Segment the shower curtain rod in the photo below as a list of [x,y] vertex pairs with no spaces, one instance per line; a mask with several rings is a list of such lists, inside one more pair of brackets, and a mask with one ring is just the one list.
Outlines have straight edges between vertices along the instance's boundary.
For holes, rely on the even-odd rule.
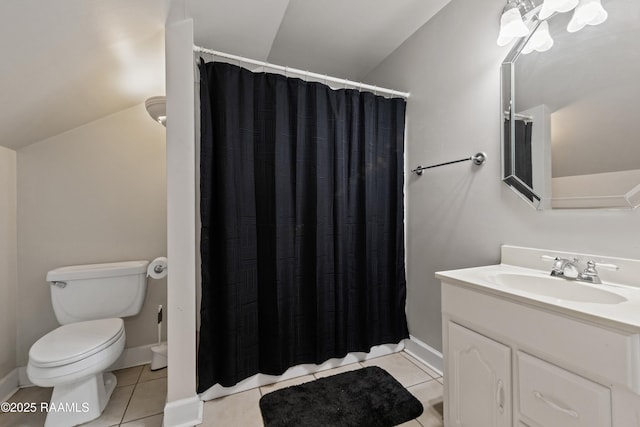
[[[514,118],[519,119],[526,121],[530,121],[533,122],[533,117],[516,113],[514,113],[513,116]],[[504,114],[505,118],[509,119],[510,112],[508,111],[504,111]]]
[[320,80],[327,82],[339,83],[339,84],[373,92],[376,94],[386,94],[405,98],[409,98],[410,93],[393,90],[379,87],[349,80],[311,72],[294,68],[272,64],[267,62],[250,59],[248,58],[208,49],[194,45],[193,48],[194,52],[204,53],[246,63],[264,67],[284,72],[286,74],[291,73]]

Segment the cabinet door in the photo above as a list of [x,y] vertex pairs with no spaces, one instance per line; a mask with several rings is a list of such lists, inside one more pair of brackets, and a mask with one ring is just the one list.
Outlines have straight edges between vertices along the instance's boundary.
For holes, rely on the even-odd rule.
[[448,392],[448,402],[444,404],[449,416],[448,426],[477,427],[511,426],[511,363],[510,348],[502,344],[452,322],[448,322],[448,352],[447,356],[448,372],[445,380],[449,381]]

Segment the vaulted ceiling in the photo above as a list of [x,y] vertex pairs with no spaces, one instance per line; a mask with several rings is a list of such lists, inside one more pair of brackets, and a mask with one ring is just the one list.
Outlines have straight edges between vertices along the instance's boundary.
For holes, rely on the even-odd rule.
[[0,6],[0,145],[15,149],[44,139],[139,103],[152,94],[164,94],[164,46],[163,31],[168,3],[156,0],[2,0]]
[[15,149],[22,147],[140,103],[148,97],[164,93],[164,24],[171,8],[179,9],[182,16],[194,18],[195,42],[200,46],[274,63],[359,81],[438,11],[451,0],[268,0],[2,0],[0,6],[0,145]]
[[194,17],[195,40],[198,45],[212,49],[244,56],[273,63],[359,81],[451,0],[271,0],[267,1],[251,0],[218,1],[196,0],[187,0],[187,13]]

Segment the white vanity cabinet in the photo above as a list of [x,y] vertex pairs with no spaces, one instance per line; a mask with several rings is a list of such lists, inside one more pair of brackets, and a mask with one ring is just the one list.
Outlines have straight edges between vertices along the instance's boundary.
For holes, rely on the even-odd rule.
[[637,332],[620,330],[551,310],[543,306],[476,288],[444,277],[446,273],[437,275],[442,281],[445,427],[481,427],[506,426],[529,427],[640,427],[640,373],[638,369],[640,354],[640,339]]

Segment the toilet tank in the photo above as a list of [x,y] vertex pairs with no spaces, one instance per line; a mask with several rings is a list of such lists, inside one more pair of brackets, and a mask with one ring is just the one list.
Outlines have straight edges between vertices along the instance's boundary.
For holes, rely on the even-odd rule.
[[128,261],[122,262],[61,267],[50,271],[45,275],[50,287],[52,303],[56,317],[60,324],[64,324],[87,320],[132,316],[139,313],[145,298],[147,281],[146,272],[148,261]]

